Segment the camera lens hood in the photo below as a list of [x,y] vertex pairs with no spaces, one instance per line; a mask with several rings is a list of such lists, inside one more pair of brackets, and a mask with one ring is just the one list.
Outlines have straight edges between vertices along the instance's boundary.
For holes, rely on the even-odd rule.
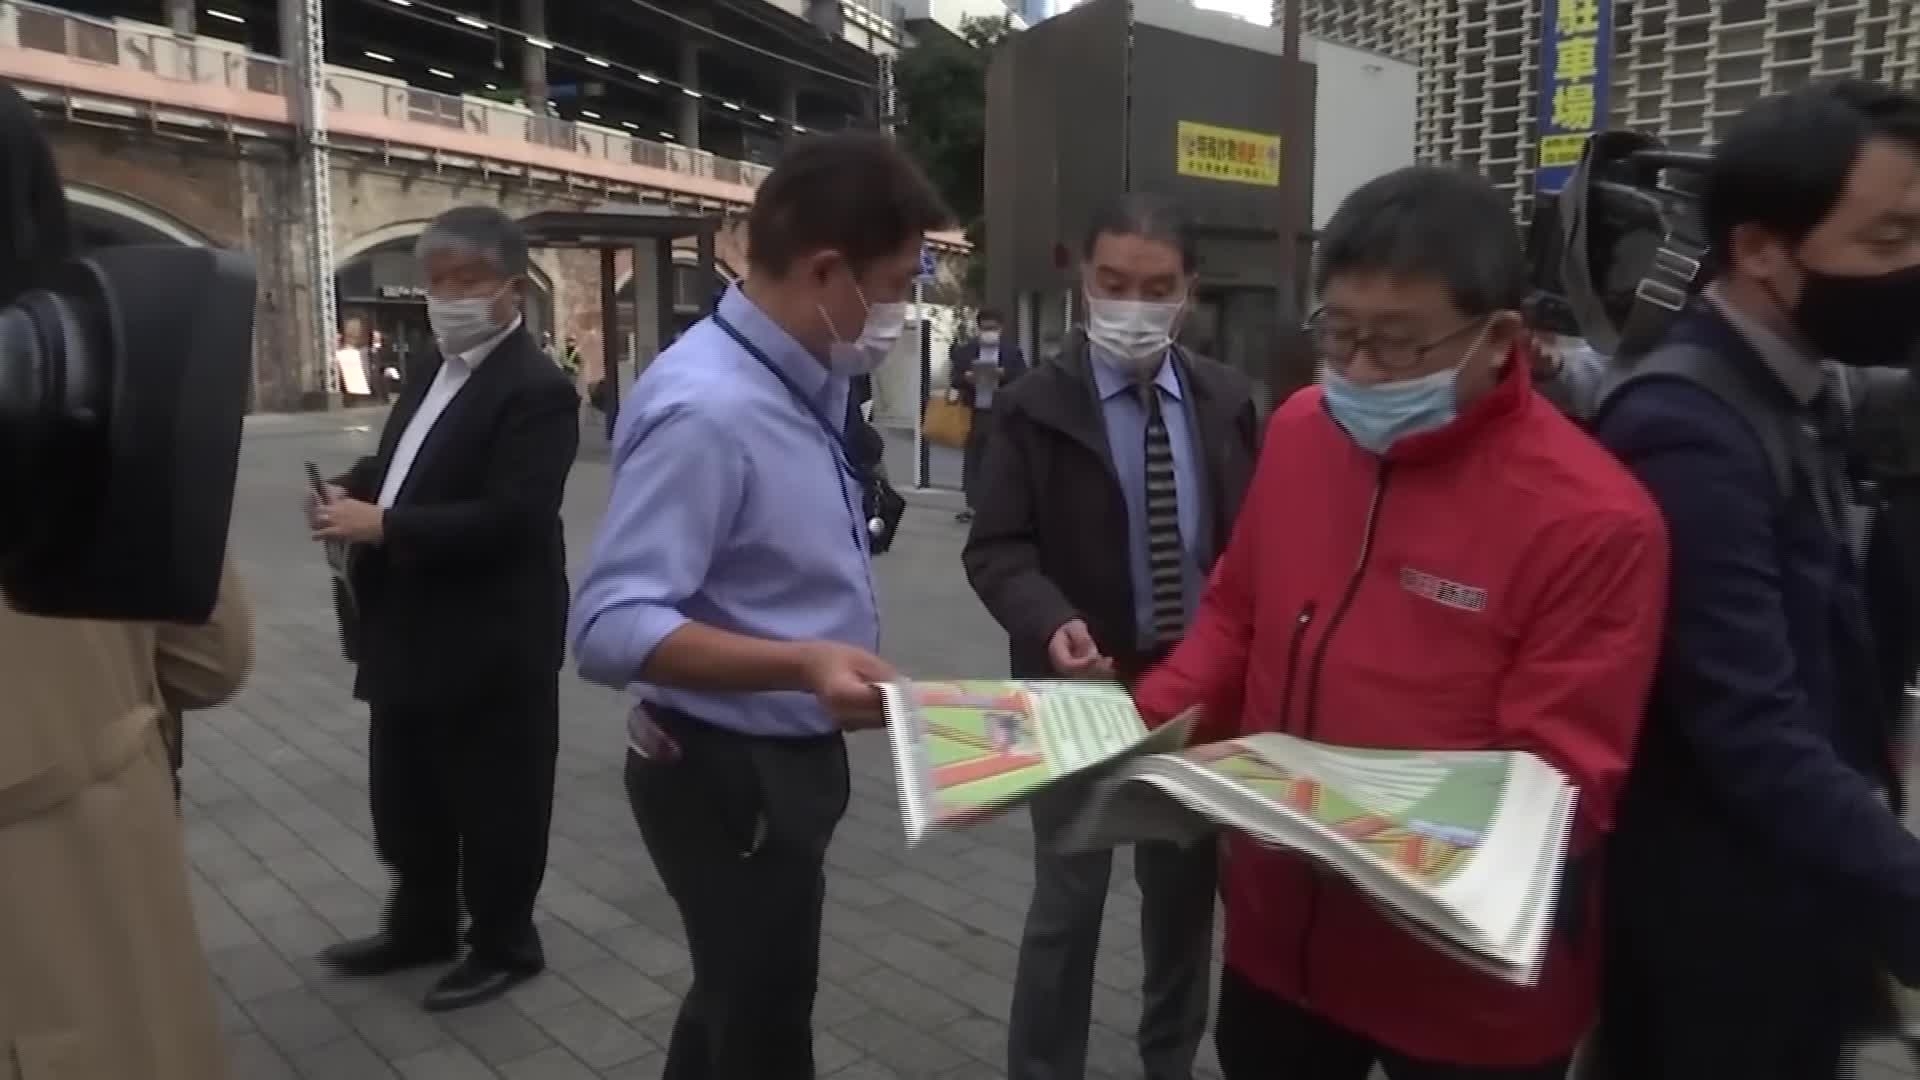
[[67,264],[0,312],[0,506],[0,587],[10,605],[31,615],[202,623],[212,611],[224,558],[251,367],[256,279],[251,259],[230,251],[168,245],[103,248]]

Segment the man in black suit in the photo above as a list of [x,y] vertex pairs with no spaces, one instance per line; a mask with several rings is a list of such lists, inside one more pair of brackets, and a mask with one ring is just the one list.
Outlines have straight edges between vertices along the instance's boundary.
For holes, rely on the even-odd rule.
[[[971,584],[987,610],[1009,635],[1011,672],[1016,678],[1117,677],[1128,685],[1165,656],[1183,634],[1214,563],[1226,546],[1258,458],[1260,427],[1250,382],[1240,371],[1176,345],[1179,324],[1191,302],[1197,268],[1195,231],[1181,206],[1152,194],[1131,193],[1094,212],[1082,252],[1086,321],[1056,360],[1036,369],[1005,394],[981,472],[977,513],[961,556]],[[1111,852],[1063,853],[1056,841],[1079,805],[1077,793],[1062,789],[1031,800],[1035,881],[1015,973],[1006,1076],[1013,1080],[1080,1080],[1085,1076],[1097,954],[1113,863]],[[1137,1039],[1147,1080],[1189,1080],[1207,1021],[1216,875],[1215,845],[1150,842],[1136,846],[1132,862],[1141,894],[1142,1010]]]
[[987,307],[978,313],[976,320],[977,333],[973,339],[955,345],[950,355],[950,396],[971,410],[972,420],[963,453],[963,490],[967,507],[956,516],[959,521],[970,521],[977,496],[979,466],[990,429],[995,398],[1011,382],[1026,371],[1026,362],[1016,343],[1002,341],[1003,319],[998,311]]
[[344,973],[367,976],[454,959],[463,897],[470,922],[466,955],[427,994],[426,1007],[437,1012],[487,1001],[544,968],[544,955],[532,918],[546,860],[557,750],[558,683],[568,598],[560,511],[564,487],[578,444],[577,397],[566,375],[542,353],[520,316],[529,267],[528,245],[516,223],[493,208],[470,206],[447,211],[429,225],[418,243],[437,348],[432,367],[406,386],[382,433],[379,449],[336,481],[330,502],[309,508],[317,537],[353,542],[352,582],[359,620],[355,695],[370,706],[369,783],[376,846],[394,881],[381,932],[328,948],[322,959]]

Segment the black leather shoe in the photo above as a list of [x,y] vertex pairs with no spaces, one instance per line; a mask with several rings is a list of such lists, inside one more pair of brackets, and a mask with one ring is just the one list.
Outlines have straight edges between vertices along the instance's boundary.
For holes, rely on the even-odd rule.
[[515,986],[530,979],[540,972],[540,968],[505,968],[477,960],[469,956],[444,975],[427,994],[422,1005],[428,1012],[444,1012],[466,1008],[496,999]]
[[338,943],[323,950],[319,959],[335,970],[348,976],[380,976],[412,968],[451,962],[457,954],[456,945],[422,945],[382,932],[367,937]]

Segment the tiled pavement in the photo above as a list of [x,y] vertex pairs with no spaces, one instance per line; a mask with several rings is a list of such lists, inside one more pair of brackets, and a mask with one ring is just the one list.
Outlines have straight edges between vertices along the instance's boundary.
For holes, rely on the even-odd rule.
[[[303,459],[341,467],[370,440],[378,415],[261,419],[249,427],[235,509],[234,548],[258,606],[257,667],[249,686],[231,706],[190,718],[185,782],[190,853],[204,941],[218,979],[237,1080],[593,1080],[653,1080],[687,970],[675,916],[640,845],[622,796],[620,706],[615,696],[569,680],[563,691],[563,729],[550,868],[539,915],[552,969],[500,1003],[435,1019],[416,1007],[428,975],[372,982],[339,980],[312,960],[325,944],[373,928],[386,877],[371,852],[365,790],[365,714],[350,698],[319,563],[298,518]],[[816,1021],[822,1075],[842,1080],[999,1077],[1014,948],[1030,879],[1027,836],[1017,820],[986,826],[909,854],[903,847],[882,739],[871,734],[854,740],[855,795],[831,853],[823,984]],[[960,534],[946,509],[915,507],[896,550],[878,561],[888,656],[911,675],[988,675],[1004,671],[1001,640],[965,587],[957,565]],[[1138,986],[1137,903],[1124,864],[1117,871],[1097,989],[1092,1075],[1100,1080],[1138,1077],[1130,1049]],[[576,566],[606,496],[606,465],[588,459],[575,470],[566,509]],[[1913,1076],[1888,1052],[1863,1071],[1865,1080]],[[895,476],[911,476],[909,462],[894,461]]]

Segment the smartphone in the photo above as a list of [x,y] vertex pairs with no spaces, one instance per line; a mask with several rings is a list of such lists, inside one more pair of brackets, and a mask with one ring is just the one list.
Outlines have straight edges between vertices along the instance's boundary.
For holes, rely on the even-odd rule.
[[316,499],[323,504],[331,501],[331,496],[328,487],[315,463],[308,460],[305,464],[305,468],[310,485]]

